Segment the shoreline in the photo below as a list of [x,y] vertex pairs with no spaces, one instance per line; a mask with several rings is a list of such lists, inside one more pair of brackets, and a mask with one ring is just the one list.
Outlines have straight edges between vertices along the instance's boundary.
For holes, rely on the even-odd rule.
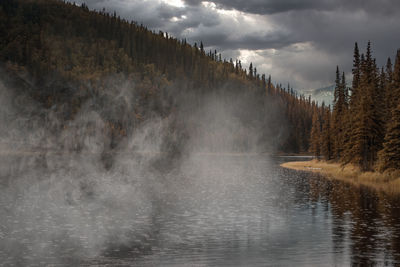
[[378,191],[382,191],[389,194],[396,195],[400,194],[400,171],[395,173],[364,172],[362,172],[356,167],[351,164],[343,166],[339,163],[329,162],[314,159],[309,161],[293,161],[280,164],[281,167],[294,170],[312,172],[320,174],[326,178],[343,181],[358,186],[365,186]]

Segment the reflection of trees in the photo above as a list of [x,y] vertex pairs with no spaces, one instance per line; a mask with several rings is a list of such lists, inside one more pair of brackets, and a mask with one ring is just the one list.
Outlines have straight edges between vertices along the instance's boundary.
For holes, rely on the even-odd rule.
[[344,252],[345,246],[346,231],[345,222],[345,214],[348,210],[346,205],[345,200],[341,195],[348,195],[349,186],[345,184],[341,184],[337,181],[330,181],[326,179],[317,177],[316,179],[311,180],[311,185],[312,189],[311,191],[315,198],[324,198],[331,203],[332,223],[332,235],[334,254],[340,254]]
[[323,199],[327,202],[331,203],[332,225],[332,237],[334,253],[337,255],[344,253],[346,236],[345,217],[346,211],[348,211],[348,208],[346,204],[346,199],[341,195],[348,195],[348,193],[350,186],[345,184],[342,184],[337,181],[330,181],[324,178],[322,178],[317,175],[312,179],[310,179],[310,191],[311,197],[315,202],[319,199]]
[[352,242],[351,248],[352,250],[352,264],[363,266],[373,263],[374,257],[378,252],[377,250],[382,240],[379,240],[379,225],[377,225],[377,221],[381,219],[377,208],[379,200],[375,194],[366,190],[367,189],[361,187],[359,188],[354,188],[352,194],[349,194],[350,198],[350,204],[352,219],[354,223],[352,228],[350,237]]
[[343,254],[347,242],[349,242],[352,265],[363,266],[373,265],[378,263],[392,264],[400,261],[400,214],[399,197],[391,197],[382,193],[378,193],[370,190],[364,187],[356,187],[340,181],[331,181],[314,175],[310,180],[310,198],[314,201],[321,201],[326,200],[331,204],[332,224],[332,237],[334,254]]
[[[400,263],[400,205],[397,204],[400,203],[400,196],[393,196],[389,197],[383,193],[379,193],[379,200],[380,198],[379,207],[379,211],[382,215],[383,222],[386,228],[387,228],[385,232],[386,241],[385,256],[387,257],[393,258],[394,262],[398,264]],[[390,254],[388,257],[386,254]]]

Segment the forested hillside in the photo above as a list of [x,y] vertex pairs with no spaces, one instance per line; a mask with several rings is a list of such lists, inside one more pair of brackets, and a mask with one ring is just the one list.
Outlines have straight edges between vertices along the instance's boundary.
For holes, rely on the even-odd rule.
[[353,80],[351,88],[347,88],[345,81],[345,75],[340,73],[337,67],[333,108],[321,106],[313,117],[313,125],[311,133],[311,149],[317,156],[322,155],[325,159],[338,161],[344,164],[351,163],[355,164],[365,171],[376,169],[382,171],[400,169],[400,57],[400,50],[397,50],[394,67],[389,57],[386,66],[379,68],[372,54],[371,43],[367,45],[366,52],[360,55],[357,42],[354,49],[353,68]]
[[[154,32],[142,25],[122,19],[116,14],[110,14],[104,11],[90,11],[86,5],[79,6],[55,0],[20,1],[14,0],[2,0],[0,4],[0,51],[1,79],[6,88],[13,88],[14,94],[29,96],[42,110],[35,115],[46,124],[49,109],[57,119],[57,123],[52,123],[44,126],[56,134],[69,127],[71,121],[76,119],[76,114],[89,107],[98,113],[105,122],[103,129],[106,135],[111,136],[109,147],[113,148],[126,136],[132,134],[137,127],[153,117],[170,118],[172,129],[180,129],[175,133],[175,139],[184,140],[188,128],[194,128],[193,124],[188,124],[176,114],[182,111],[182,97],[188,95],[196,95],[190,99],[201,99],[202,95],[218,94],[229,102],[232,94],[245,95],[254,102],[249,113],[249,105],[233,107],[239,119],[250,127],[258,124],[265,131],[260,140],[273,139],[279,151],[290,152],[301,152],[308,151],[312,114],[319,109],[311,99],[300,96],[292,89],[273,84],[271,78],[257,72],[257,68],[251,65],[248,70],[243,68],[239,60],[225,59],[216,51],[205,51],[201,41],[192,45],[183,40],[179,40],[163,32]],[[200,100],[190,102],[194,109],[203,104]],[[246,150],[246,144],[236,149],[242,151]],[[330,114],[328,109],[322,107],[324,113]],[[167,145],[165,149],[171,149],[172,145]],[[90,133],[90,125],[86,130]]]

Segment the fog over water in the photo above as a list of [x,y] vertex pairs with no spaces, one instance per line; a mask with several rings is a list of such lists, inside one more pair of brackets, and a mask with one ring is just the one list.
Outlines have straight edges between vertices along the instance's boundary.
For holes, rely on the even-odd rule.
[[[271,142],[267,144],[265,137],[261,135],[261,127],[255,123],[254,95],[235,95],[222,88],[219,92],[208,95],[195,94],[184,91],[176,97],[175,104],[178,110],[164,117],[152,112],[139,124],[126,115],[133,112],[137,93],[132,83],[118,81],[101,95],[95,95],[83,104],[72,120],[64,120],[65,114],[70,112],[68,105],[63,103],[46,109],[33,99],[22,86],[14,86],[6,76],[2,75],[5,80],[0,81],[1,186],[0,227],[1,247],[0,258],[7,264],[17,264],[63,263],[102,255],[110,247],[129,246],[132,242],[142,250],[147,238],[153,235],[152,222],[165,207],[160,208],[160,202],[178,206],[184,194],[196,195],[200,187],[216,186],[209,183],[208,166],[215,158],[202,157],[200,162],[195,160],[197,153],[223,153],[264,152],[275,145]],[[105,115],[133,124],[124,138],[115,141],[107,130]],[[218,172],[232,173],[232,167],[228,164]],[[221,179],[217,184],[225,191],[225,182]],[[30,85],[29,77],[19,77],[26,84]],[[204,197],[199,195],[195,202],[202,203]],[[267,123],[271,115],[261,119]],[[274,106],[270,104],[269,111],[274,112]],[[240,167],[235,173],[245,172]],[[283,132],[283,126],[277,130]]]
[[[399,263],[399,236],[397,222],[398,205],[391,199],[363,190],[359,201],[354,201],[349,193],[354,189],[342,184],[330,183],[316,176],[282,169],[277,164],[282,160],[271,156],[279,141],[285,137],[285,122],[273,103],[260,103],[260,98],[225,88],[209,94],[195,94],[184,91],[175,99],[176,110],[165,116],[150,111],[141,123],[134,121],[124,137],[116,140],[107,130],[106,116],[129,121],[136,97],[131,83],[110,79],[110,89],[103,95],[94,96],[85,102],[71,121],[63,120],[69,106],[43,107],[18,88],[11,87],[8,81],[0,81],[0,123],[1,147],[0,158],[0,266],[89,265],[185,266],[190,264],[226,266],[239,265],[289,265],[295,263],[301,266],[360,263],[368,261],[392,264]],[[339,201],[338,191],[350,196]],[[359,239],[363,239],[364,248],[359,246]]]

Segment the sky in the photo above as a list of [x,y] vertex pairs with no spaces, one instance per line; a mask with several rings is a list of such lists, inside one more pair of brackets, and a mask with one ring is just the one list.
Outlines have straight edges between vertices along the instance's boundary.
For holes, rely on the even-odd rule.
[[271,75],[274,83],[282,83],[285,87],[288,83],[297,90],[305,90],[323,87],[333,84],[337,64],[350,80],[354,45],[357,41],[362,53],[365,49],[368,41],[372,42],[372,50],[379,66],[384,65],[388,57],[393,58],[400,45],[400,0],[225,0],[206,1],[188,0],[75,0],[76,3],[86,2],[90,9],[114,11],[123,18],[142,23],[152,30],[165,32],[179,39],[185,38],[191,44],[203,42],[206,50],[212,49],[222,53],[222,57],[228,59],[240,59],[245,68],[252,62],[258,72]]

